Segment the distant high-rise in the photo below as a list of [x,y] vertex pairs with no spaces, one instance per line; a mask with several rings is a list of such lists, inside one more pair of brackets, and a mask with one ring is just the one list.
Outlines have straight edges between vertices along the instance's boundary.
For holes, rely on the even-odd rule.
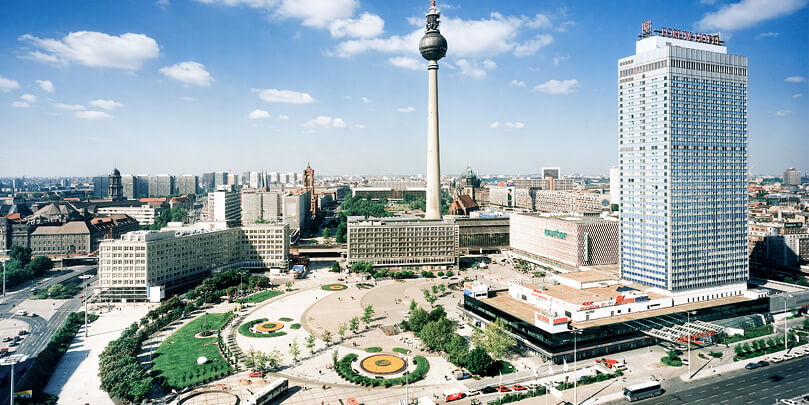
[[314,171],[308,163],[303,172],[303,183],[304,187],[309,193],[310,201],[310,205],[309,214],[313,217],[317,214],[317,196],[315,195],[314,184]]
[[212,191],[214,190],[219,186],[228,184],[227,180],[228,176],[228,172],[215,172],[214,175],[214,187],[210,190],[208,191]]
[[559,179],[560,177],[560,171],[561,171],[559,167],[543,167],[541,170],[541,177],[544,179],[552,178],[553,179]]
[[232,186],[228,185],[218,187],[217,191],[208,193],[208,219],[211,221],[225,221],[228,226],[238,226],[241,222],[241,196],[239,191],[232,191]]
[[[93,177],[93,197],[96,199],[103,199],[107,197],[109,193],[109,175],[105,175],[103,176],[97,176]],[[19,190],[18,186],[14,186],[15,190]]]
[[136,191],[134,198],[144,198],[149,197],[150,193],[149,192],[149,176],[145,174],[135,176],[135,183],[134,187]]
[[610,203],[613,205],[620,205],[620,171],[618,167],[611,167],[609,172],[610,198]]
[[199,181],[198,176],[187,174],[189,175],[184,175],[177,179],[176,188],[177,194],[197,194],[199,191]]
[[281,191],[265,191],[250,189],[241,189],[241,220],[243,224],[250,224],[259,221],[277,221],[282,219],[283,211],[283,196]]
[[621,278],[672,291],[676,303],[723,297],[744,291],[748,277],[747,226],[747,57],[728,54],[718,35],[694,33],[666,28],[653,32],[650,22],[644,22],[634,55],[618,59],[618,99],[620,196]]
[[120,172],[116,167],[109,176],[109,184],[108,199],[115,201],[120,201],[124,199],[123,192],[122,182],[122,177]]
[[215,190],[215,174],[213,173],[203,173],[201,181],[201,185],[205,190],[209,192]]
[[154,197],[159,197],[168,196],[174,193],[175,185],[175,177],[165,174],[160,174],[158,175],[149,176],[149,196]]
[[783,172],[783,180],[782,184],[787,185],[801,185],[801,172],[793,168],[789,168]]
[[121,183],[123,195],[124,199],[133,199],[137,198],[136,195],[136,177],[132,175],[121,175]]

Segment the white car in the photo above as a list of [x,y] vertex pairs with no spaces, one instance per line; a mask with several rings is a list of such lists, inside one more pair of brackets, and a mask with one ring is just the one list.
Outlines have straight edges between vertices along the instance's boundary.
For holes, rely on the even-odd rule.
[[784,358],[780,356],[773,356],[769,361],[772,363],[778,363],[784,361]]

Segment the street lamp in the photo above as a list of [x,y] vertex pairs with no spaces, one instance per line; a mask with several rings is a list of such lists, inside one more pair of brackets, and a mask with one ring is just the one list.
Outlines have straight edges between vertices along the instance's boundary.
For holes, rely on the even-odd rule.
[[1,359],[0,360],[0,365],[11,365],[10,380],[10,405],[14,405],[14,367],[16,363],[26,361],[28,357],[27,355],[19,354],[14,354]]
[[[688,368],[688,377],[690,381],[692,375],[691,372],[691,361],[690,354],[691,338],[690,331],[688,331],[687,342],[686,341],[687,346],[687,350]],[[686,325],[687,327],[690,323],[690,314],[694,313],[695,315],[696,311],[688,311],[687,314],[687,321]]]
[[409,356],[406,356],[405,376],[406,378],[406,392],[405,405],[409,404],[409,377],[408,379],[409,373],[408,369],[409,365]]
[[582,330],[574,328],[572,328],[571,333],[573,334],[574,344],[573,358],[574,362],[573,378],[574,382],[574,405],[578,405],[577,396],[577,335],[582,335]]
[[84,308],[84,313],[85,323],[84,321],[85,327],[84,326],[85,331],[85,338],[88,337],[88,307],[87,309],[88,297],[86,291],[87,282],[86,280],[93,277],[94,276],[86,274],[84,275],[79,276],[80,279],[84,280]]
[[2,290],[2,294],[5,299],[6,293],[6,264],[7,260],[6,255],[7,252],[11,251],[7,249],[2,249],[4,259],[3,262],[3,275]]

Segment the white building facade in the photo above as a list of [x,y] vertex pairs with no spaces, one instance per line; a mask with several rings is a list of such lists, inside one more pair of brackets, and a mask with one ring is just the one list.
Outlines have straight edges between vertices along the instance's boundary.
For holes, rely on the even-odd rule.
[[664,28],[653,32],[649,21],[636,44],[636,54],[618,61],[618,119],[620,192],[620,221],[621,277],[694,299],[701,299],[697,290],[703,289],[713,295],[743,291],[748,277],[747,234],[747,57],[728,54],[718,37]]

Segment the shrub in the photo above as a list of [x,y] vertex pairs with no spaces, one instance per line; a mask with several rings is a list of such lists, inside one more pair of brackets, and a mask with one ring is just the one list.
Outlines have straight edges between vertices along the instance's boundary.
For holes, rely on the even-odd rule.
[[374,353],[381,352],[383,348],[379,347],[368,347],[364,349],[366,350],[365,351],[369,353]]
[[298,323],[294,323],[289,327],[292,329],[300,329],[301,327],[302,326]]
[[283,322],[290,322],[294,320],[291,318],[286,317],[282,317],[278,319]]
[[390,387],[396,385],[402,385],[420,380],[429,372],[429,362],[422,356],[417,356],[413,358],[417,365],[415,370],[406,377],[400,377],[387,379],[383,378],[370,378],[356,373],[353,369],[351,365],[359,356],[353,353],[345,356],[335,364],[335,369],[340,377],[352,383],[364,386],[370,386],[374,387],[379,386]]

